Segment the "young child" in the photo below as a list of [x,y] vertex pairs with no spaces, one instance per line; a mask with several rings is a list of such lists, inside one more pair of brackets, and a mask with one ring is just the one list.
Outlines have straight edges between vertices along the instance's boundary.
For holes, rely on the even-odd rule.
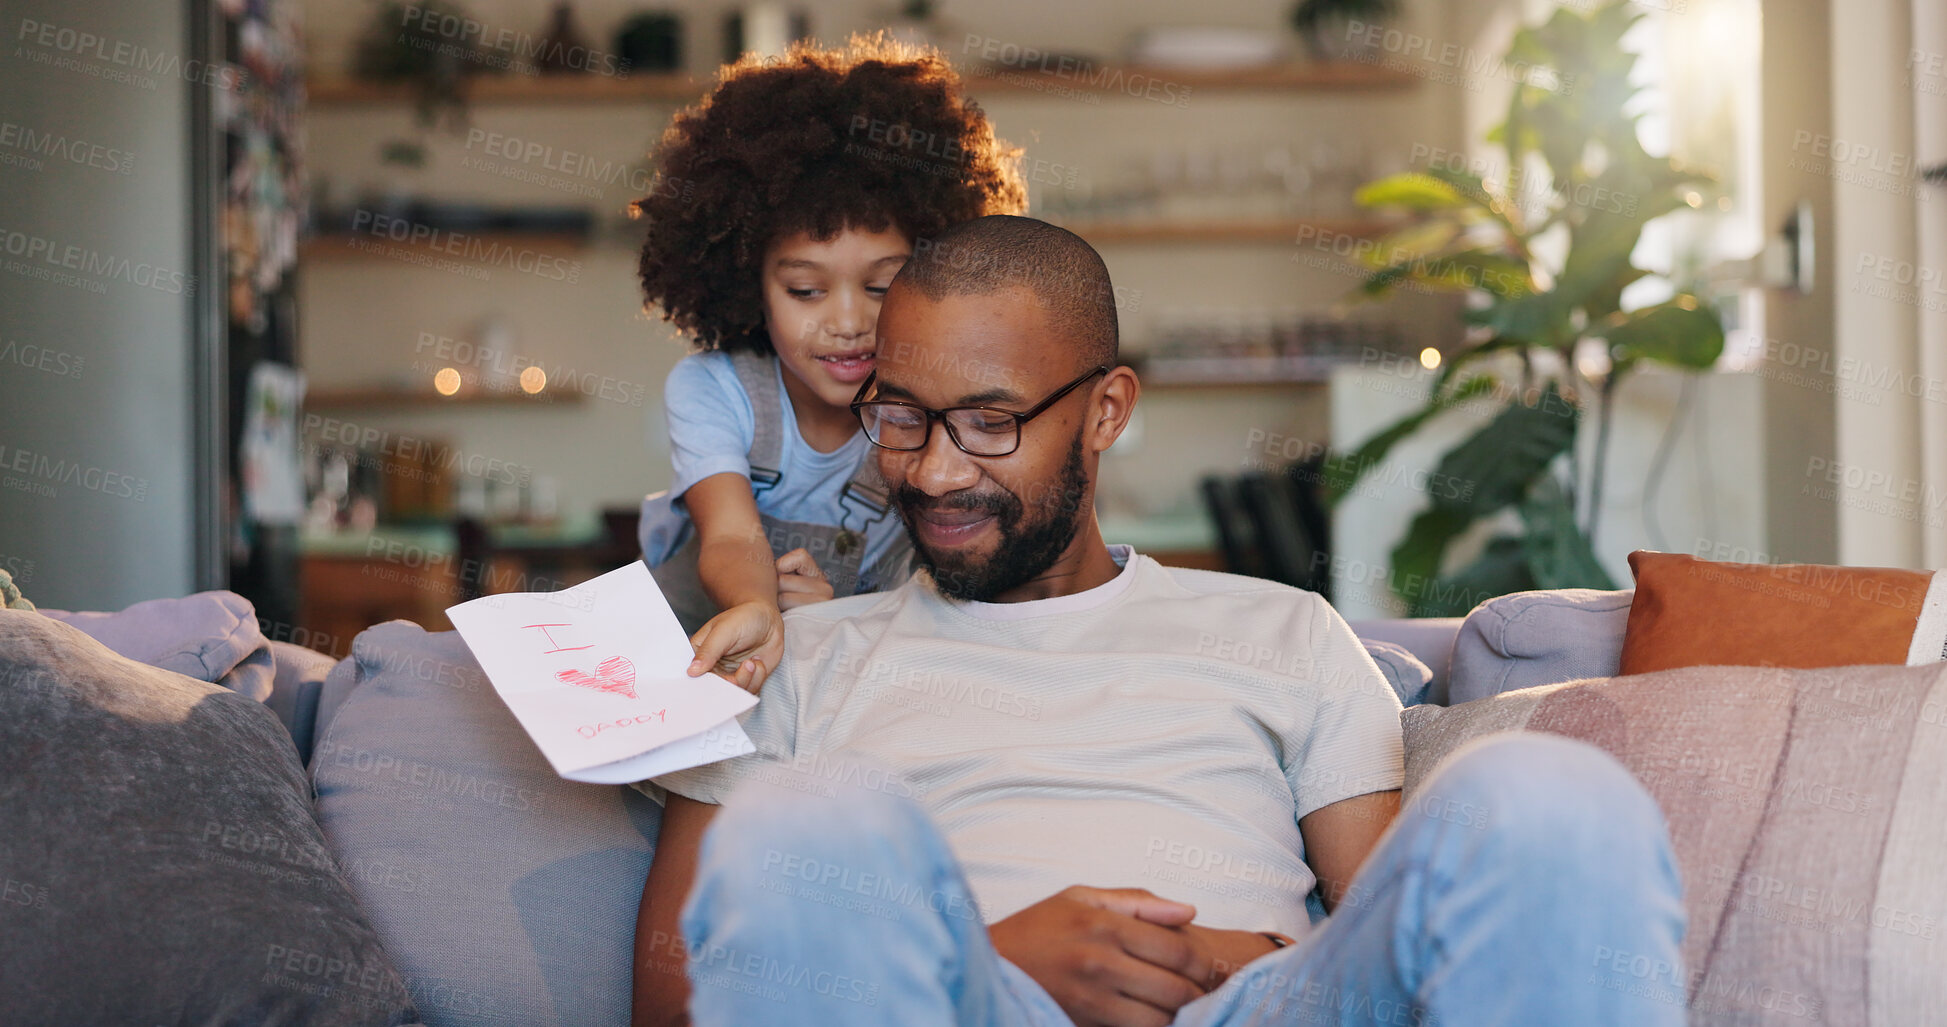
[[895,44],[880,37],[830,50],[799,44],[782,59],[750,57],[724,68],[711,95],[676,116],[657,151],[658,180],[634,210],[649,223],[639,268],[647,303],[693,337],[696,351],[674,367],[664,390],[674,471],[671,488],[645,501],[641,531],[644,555],[698,650],[691,675],[715,669],[755,692],[783,651],[782,609],[897,585],[911,573],[911,547],[849,405],[874,366],[874,328],[883,292],[919,240],[974,216],[1021,211],[1026,198],[1012,149],[996,138],[979,106],[962,98],[959,77],[937,52]]

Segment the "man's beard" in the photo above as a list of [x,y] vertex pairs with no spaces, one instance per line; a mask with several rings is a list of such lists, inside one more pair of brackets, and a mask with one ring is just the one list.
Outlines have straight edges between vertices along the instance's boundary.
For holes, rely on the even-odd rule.
[[[1084,464],[1082,439],[1079,432],[1049,497],[1039,505],[1038,517],[1026,522],[1026,508],[1018,496],[1004,490],[972,495],[951,494],[937,499],[908,484],[899,485],[894,497],[915,551],[942,594],[956,600],[987,602],[1040,576],[1060,557],[1077,533],[1088,485]],[[977,510],[992,513],[1001,538],[993,554],[987,557],[931,553],[912,526],[919,511],[930,509]]]

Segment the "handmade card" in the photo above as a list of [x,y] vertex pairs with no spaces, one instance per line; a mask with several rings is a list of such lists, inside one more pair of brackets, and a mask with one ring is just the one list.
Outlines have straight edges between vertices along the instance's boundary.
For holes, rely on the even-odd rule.
[[558,774],[567,779],[595,783],[626,783],[752,752],[754,748],[734,718],[755,704],[758,698],[715,673],[690,678],[685,671],[695,652],[647,568],[639,561],[560,592],[491,595],[449,608],[448,615],[499,694]]

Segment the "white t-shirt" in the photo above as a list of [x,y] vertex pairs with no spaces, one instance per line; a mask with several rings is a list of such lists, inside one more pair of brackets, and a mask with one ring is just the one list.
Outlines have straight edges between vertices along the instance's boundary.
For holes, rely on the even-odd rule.
[[1342,799],[1401,787],[1403,756],[1397,697],[1348,626],[1321,597],[1280,584],[1222,573],[1166,568],[1123,547],[1112,547],[1122,572],[1096,589],[1040,601],[993,605],[943,599],[924,572],[894,591],[813,605],[786,614],[786,654],[743,723],[759,752],[655,779],[654,785],[703,802],[720,803],[740,781],[755,778],[828,794],[839,782],[882,788],[890,770],[939,824],[966,873],[985,920],[991,923],[1072,885],[1138,887],[1197,906],[1200,924],[1302,935],[1312,924],[1306,902],[1316,880],[1306,864],[1297,819]]

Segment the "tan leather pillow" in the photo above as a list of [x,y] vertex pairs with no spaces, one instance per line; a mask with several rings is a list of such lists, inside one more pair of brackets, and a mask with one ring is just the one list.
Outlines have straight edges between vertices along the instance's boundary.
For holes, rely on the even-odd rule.
[[[1768,666],[1807,668],[1868,664],[1908,664],[1916,636],[1934,572],[1799,564],[1743,564],[1702,561],[1688,555],[1638,551],[1628,557],[1636,584],[1621,653],[1620,673],[1624,675],[1701,665]],[[1933,638],[1931,659],[1938,660],[1939,638]]]

